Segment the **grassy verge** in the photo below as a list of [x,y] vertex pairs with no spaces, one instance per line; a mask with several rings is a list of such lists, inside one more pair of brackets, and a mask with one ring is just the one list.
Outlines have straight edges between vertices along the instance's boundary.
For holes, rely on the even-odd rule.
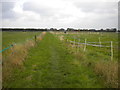
[[4,87],[21,88],[100,88],[104,86],[100,83],[100,82],[98,77],[96,76],[92,70],[88,68],[81,65],[80,60],[75,57],[70,52],[66,46],[58,39],[52,34],[47,33],[41,42],[36,45],[35,47],[30,49],[28,56],[25,61],[24,64],[23,68],[19,69],[18,68],[14,69],[14,72],[12,77],[6,82],[5,81]]
[[[14,70],[14,68],[22,68],[24,61],[27,55],[30,48],[35,47],[36,43],[35,40],[29,40],[25,42],[20,44],[14,45],[11,49],[11,53],[5,57],[3,55],[2,67],[3,65],[2,70],[3,77],[2,75],[3,84],[7,82],[7,79],[8,81],[10,77],[11,78],[12,73]],[[43,38],[44,32],[39,36],[37,37],[37,41],[41,40],[42,36]]]
[[[15,43],[18,45],[23,44],[31,40],[34,40],[35,34],[36,36],[40,35],[41,32],[2,32],[2,49],[0,49],[1,50],[8,47],[12,44],[16,44]],[[9,55],[11,54],[11,49],[9,49],[1,53],[3,54],[3,56],[2,54],[3,58],[5,58]]]

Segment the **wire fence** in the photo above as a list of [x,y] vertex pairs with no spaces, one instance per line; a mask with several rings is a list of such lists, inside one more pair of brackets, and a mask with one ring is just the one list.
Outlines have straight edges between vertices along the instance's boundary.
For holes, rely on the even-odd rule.
[[[85,43],[75,42],[70,40],[69,42],[71,43],[80,44],[84,44],[85,45],[86,44],[87,45],[99,47],[112,47],[110,46],[101,45],[91,44],[88,43],[100,43],[98,42],[89,42]],[[109,41],[109,43],[110,43],[110,42]]]
[[[88,39],[84,39],[84,43],[79,40],[81,39],[77,40],[77,43],[75,37],[74,40],[68,40],[66,37],[67,41],[67,42],[72,43],[72,44],[77,46],[77,48],[80,48],[81,43],[83,46],[84,44],[83,50],[85,53],[86,49],[87,46],[100,47],[106,47],[110,48],[111,55],[109,56],[111,56],[111,60],[113,60],[113,56],[114,54],[113,53],[113,41],[109,41],[101,42],[100,38],[99,37],[99,42],[90,42],[86,40]],[[101,44],[106,44],[106,43],[110,45],[103,45]],[[115,43],[120,43],[118,42],[114,42]],[[82,40],[83,42],[83,39]]]
[[[1,50],[0,51],[1,54],[2,52],[7,50],[15,46],[17,44],[13,42],[15,44],[12,44],[9,46]],[[32,38],[26,39],[26,41],[34,40],[35,39],[34,35]]]
[[12,48],[14,45],[13,44],[8,47],[1,50],[0,49],[0,53],[1,53],[6,50]]
[[[8,47],[4,48],[4,49],[0,50],[0,64],[3,64],[3,60],[2,59],[4,58],[5,61],[5,58],[9,58],[10,55],[14,55],[15,52],[19,52],[20,49],[18,50],[17,49],[14,49],[14,46],[17,46],[18,47],[20,45],[24,46],[24,45],[27,45],[26,42],[30,41],[31,42],[32,41],[32,43],[31,46],[33,46],[33,43],[36,44],[38,40],[38,41],[41,40],[41,38],[43,38],[44,35],[45,35],[45,33],[41,33],[40,35],[36,35],[30,38],[26,38],[26,41],[24,43],[18,43],[17,44],[15,42],[11,42],[11,45],[8,46]],[[2,57],[2,53],[5,52],[3,58]],[[8,53],[10,54],[8,55]],[[28,44],[30,44],[28,43]],[[5,46],[4,46],[5,47]],[[5,51],[6,51],[6,52]],[[7,54],[7,55],[6,55]]]

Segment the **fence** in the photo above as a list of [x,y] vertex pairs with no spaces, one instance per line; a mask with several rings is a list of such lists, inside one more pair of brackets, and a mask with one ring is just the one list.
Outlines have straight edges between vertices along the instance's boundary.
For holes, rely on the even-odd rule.
[[[17,43],[12,44],[6,48],[5,48],[1,50],[0,49],[0,53],[1,53],[6,50],[11,48],[15,46],[13,45],[17,45],[16,44]],[[33,40],[35,40],[36,43],[37,36],[36,38],[36,34],[34,38],[34,35],[32,38],[26,39],[26,41]]]
[[[15,42],[14,44],[12,44],[5,48],[1,50],[0,49],[0,53],[1,53],[7,50],[12,49],[13,49],[16,44]],[[31,38],[25,40],[28,41],[34,40],[36,44],[36,41],[38,37],[36,35]],[[11,51],[11,55],[12,54],[16,51]],[[2,60],[0,60],[0,64],[2,64]],[[42,37],[42,34],[38,35]]]
[[[110,48],[111,52],[111,60],[113,60],[113,45],[113,41],[111,41],[101,42],[100,38],[99,37],[99,42],[87,42],[87,39],[84,39],[84,43],[81,43],[79,38],[78,42],[75,41],[75,37],[73,41],[72,40],[68,40],[67,38],[67,42],[74,44],[72,45],[77,45],[78,50],[75,51],[78,51],[80,46],[78,45],[83,44],[84,46],[83,50],[85,53],[86,49],[87,46],[100,47],[106,47]],[[110,43],[110,45],[109,46],[103,45],[101,44],[103,43]],[[114,42],[114,43],[118,43],[119,42]]]
[[13,44],[8,47],[2,50],[0,50],[0,54],[1,53],[6,50],[11,48],[12,46],[13,48]]

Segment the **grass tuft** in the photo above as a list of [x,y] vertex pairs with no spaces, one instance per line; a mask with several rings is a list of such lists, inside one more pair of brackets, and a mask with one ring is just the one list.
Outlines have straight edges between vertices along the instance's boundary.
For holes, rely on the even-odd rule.
[[100,76],[104,78],[105,84],[106,86],[114,88],[118,88],[118,63],[116,62],[108,61],[106,62],[100,61],[95,64],[95,68],[94,68],[96,73]]

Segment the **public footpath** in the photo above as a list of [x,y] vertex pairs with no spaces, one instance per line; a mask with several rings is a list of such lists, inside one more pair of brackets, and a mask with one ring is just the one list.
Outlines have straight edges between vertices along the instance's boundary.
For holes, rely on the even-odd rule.
[[7,88],[102,88],[103,86],[99,81],[99,79],[94,72],[90,69],[83,66],[79,63],[79,59],[75,58],[74,55],[72,55],[65,45],[54,35],[47,32],[43,39],[39,42],[37,42],[37,45],[33,48],[31,48],[27,57],[24,63],[24,64],[23,68],[19,69],[16,69],[12,76],[10,81],[8,83]]

